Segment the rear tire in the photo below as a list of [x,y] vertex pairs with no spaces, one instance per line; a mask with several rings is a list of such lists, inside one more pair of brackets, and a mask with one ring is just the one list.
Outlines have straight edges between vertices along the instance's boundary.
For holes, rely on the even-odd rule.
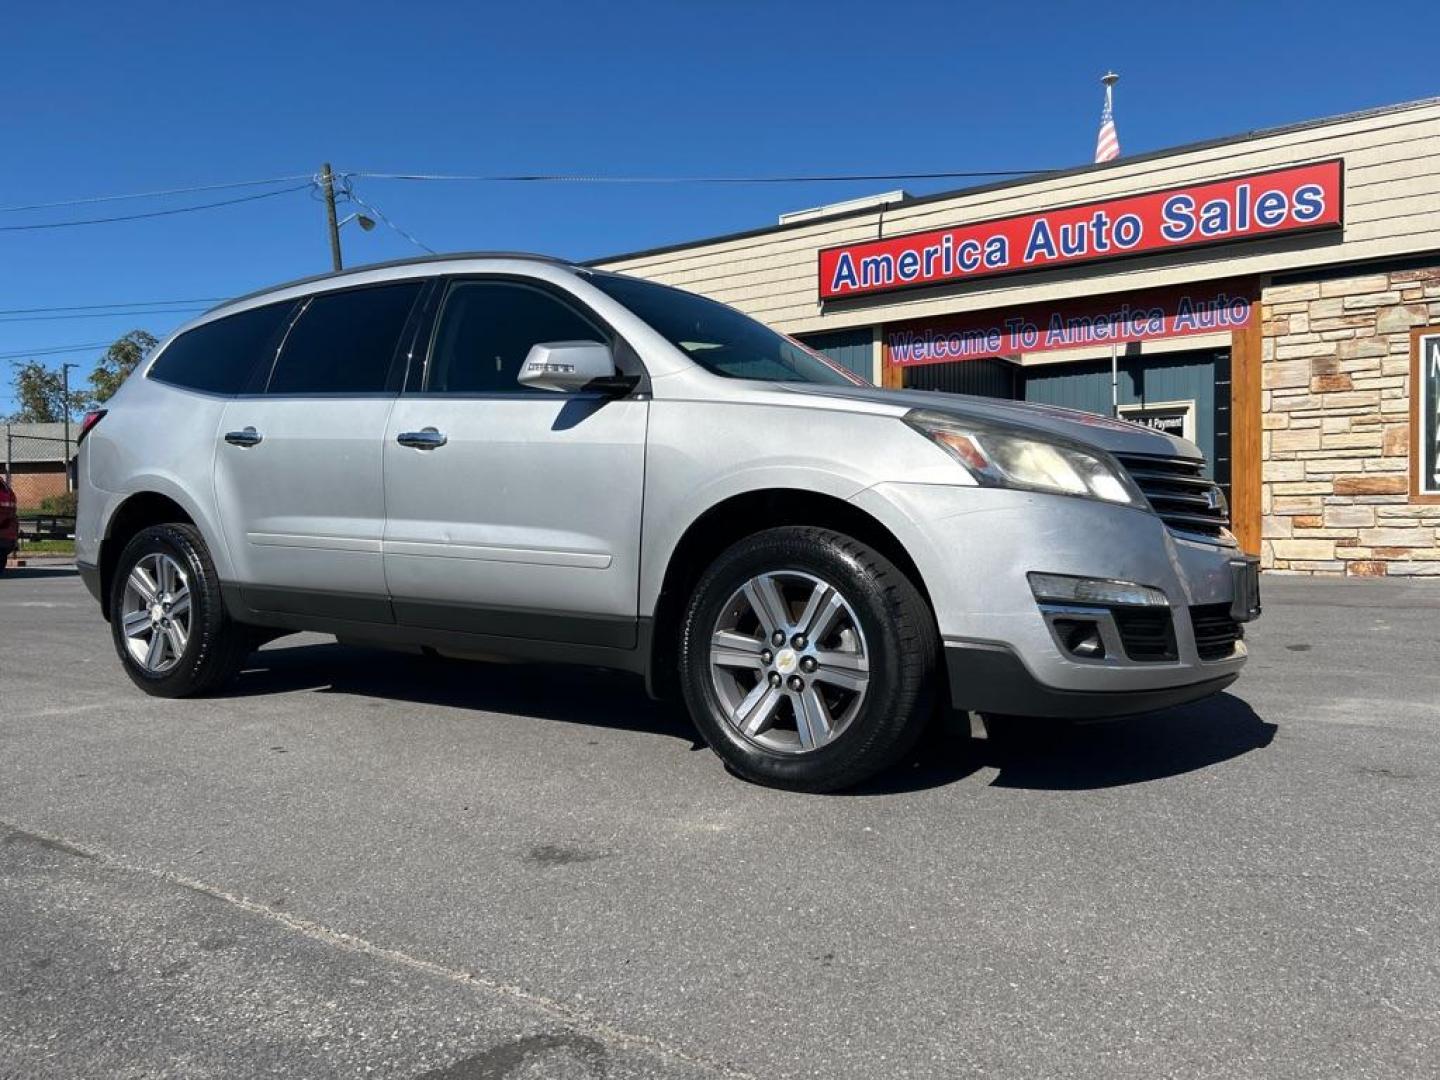
[[931,611],[914,584],[884,556],[846,535],[813,526],[769,529],[741,540],[719,556],[697,583],[683,621],[680,674],[686,704],[703,737],[734,772],[757,783],[819,793],[850,787],[891,766],[913,747],[931,717],[939,641]]
[[111,591],[111,629],[116,651],[130,679],[146,693],[161,697],[188,697],[214,692],[235,676],[257,641],[250,629],[231,620],[225,610],[215,567],[201,534],[192,525],[175,523],[147,527],[130,540],[119,558]]

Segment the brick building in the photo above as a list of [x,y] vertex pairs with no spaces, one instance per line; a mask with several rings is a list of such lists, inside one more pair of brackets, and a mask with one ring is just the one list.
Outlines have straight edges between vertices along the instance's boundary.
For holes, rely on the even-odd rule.
[[4,455],[0,465],[15,492],[19,509],[36,509],[44,499],[62,494],[67,490],[66,459],[73,460],[78,426],[72,425],[67,447],[64,423],[6,423],[0,426],[0,454]]
[[786,216],[773,227],[600,260],[595,264],[680,286],[731,303],[885,385],[985,394],[1117,413],[1194,439],[1229,497],[1233,532],[1272,571],[1324,574],[1440,576],[1440,98],[1211,141],[1032,178],[918,198],[899,192]]

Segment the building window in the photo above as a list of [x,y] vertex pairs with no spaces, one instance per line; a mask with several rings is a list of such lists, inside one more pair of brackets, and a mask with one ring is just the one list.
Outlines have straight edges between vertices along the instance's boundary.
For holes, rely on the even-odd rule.
[[1414,331],[1412,358],[1412,392],[1413,396],[1411,453],[1412,471],[1411,494],[1426,501],[1440,501],[1440,327],[1432,327]]

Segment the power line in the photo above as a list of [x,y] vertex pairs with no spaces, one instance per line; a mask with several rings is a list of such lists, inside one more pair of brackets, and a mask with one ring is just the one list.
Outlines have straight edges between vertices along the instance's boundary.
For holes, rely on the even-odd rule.
[[[689,176],[614,176],[562,173],[464,174],[413,173],[372,171],[337,173],[337,179],[348,177],[398,180],[484,182],[630,183],[639,184],[770,184],[787,183],[988,178],[1041,174],[1055,170],[1035,169],[1015,169],[893,173],[742,176],[697,175]],[[271,177],[123,193],[117,193],[0,207],[0,214],[151,198],[314,180],[310,172]]]
[[[523,173],[507,174],[453,174],[362,171],[336,174],[343,184],[354,178],[407,181],[504,183],[566,183],[668,185],[764,185],[843,182],[881,182],[915,180],[953,180],[1043,175],[1055,170],[1018,169],[1014,170],[974,170],[926,172],[734,176],[710,175],[652,176]],[[29,224],[0,226],[0,231],[34,231],[164,217],[246,203],[315,187],[315,178],[305,173],[286,176],[238,181],[0,207],[0,214],[114,201],[162,197],[199,192],[268,185],[303,179],[305,183],[237,198],[142,213]],[[375,207],[369,206],[387,225],[417,247],[430,252],[430,248],[399,227]]]
[[899,173],[738,176],[703,175],[673,176],[615,176],[572,174],[441,174],[358,172],[344,174],[355,178],[412,181],[477,182],[535,182],[625,184],[776,184],[832,182],[862,182],[916,180],[970,179],[1042,175],[1056,170],[1017,169],[1012,170],[955,171]]
[[107,348],[114,342],[110,341],[100,341],[102,342],[82,343],[59,346],[52,346],[26,349],[14,352],[0,353],[0,359],[25,358],[46,355],[52,356],[64,353],[73,352],[95,348]]
[[0,207],[0,214],[126,200],[164,197],[168,196],[266,185],[310,179],[310,173],[261,179],[237,181],[132,193],[103,195],[6,207]]
[[215,202],[136,214],[35,224],[0,226],[0,231],[28,231],[109,223],[174,215],[251,202],[310,188],[312,184],[308,182],[301,185]]
[[[970,179],[1041,175],[1052,170],[1017,169],[890,173],[726,176],[718,175],[642,176],[579,174],[452,174],[361,171],[337,174],[342,183],[354,178],[411,181],[509,183],[570,183],[662,185],[685,184],[727,185]],[[166,197],[182,194],[276,184],[305,179],[306,183],[238,198],[143,213],[20,225],[0,226],[0,231],[31,231],[155,218],[239,204],[315,187],[315,178],[305,174],[117,194],[0,207],[0,214],[123,200]],[[377,216],[408,241],[425,250],[431,250],[376,209]]]
[[103,303],[97,304],[56,306],[8,309],[0,309],[0,315],[13,315],[52,312],[106,310],[128,308],[153,307],[163,305],[184,305],[213,304],[223,302],[231,297],[210,297],[208,298],[191,298],[164,300]]
[[42,321],[59,321],[79,319],[131,318],[140,318],[146,316],[161,316],[171,314],[181,315],[208,310],[208,306],[191,306],[150,310],[135,310],[38,315],[0,316],[0,324]]
[[347,192],[349,199],[364,208],[369,210],[392,230],[417,247],[432,255],[436,254],[435,250],[422,242],[408,232],[398,226],[386,215],[375,206],[363,200],[347,186]]

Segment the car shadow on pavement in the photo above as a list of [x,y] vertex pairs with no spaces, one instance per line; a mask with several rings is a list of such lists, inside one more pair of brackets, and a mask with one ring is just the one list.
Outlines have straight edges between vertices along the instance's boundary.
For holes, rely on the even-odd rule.
[[637,676],[595,668],[525,663],[472,662],[328,643],[286,645],[282,643],[251,655],[237,680],[225,692],[225,696],[239,697],[307,691],[518,715],[539,719],[672,736],[697,745],[699,736],[682,709],[651,701]]
[[855,793],[883,794],[941,786],[986,768],[998,770],[990,786],[1043,790],[1089,790],[1145,783],[1209,767],[1270,745],[1278,727],[1261,719],[1245,701],[1226,692],[1204,701],[1136,716],[1080,723],[1004,718],[989,725],[988,739],[970,739],[965,716],[950,717],[928,736],[906,762]]
[[993,786],[1055,790],[1097,789],[1150,782],[1212,766],[1269,746],[1279,727],[1260,718],[1246,701],[1226,692],[1201,702],[1138,716],[1050,729],[1023,741],[1013,734],[995,745],[994,763],[1000,771]]
[[[985,769],[997,770],[990,786],[1050,790],[1086,790],[1145,783],[1215,765],[1269,745],[1278,728],[1260,719],[1245,701],[1226,693],[1198,703],[1131,717],[1082,724],[1009,718],[989,725],[989,738],[971,739],[968,717],[955,713],[936,723],[908,758],[866,784],[840,794],[864,796],[905,793],[950,785]],[[329,643],[272,646],[254,654],[225,696],[240,697],[309,691],[515,715],[600,728],[612,728],[683,739],[699,750],[705,747],[682,706],[650,700],[637,676],[594,668],[525,663],[465,662]]]

